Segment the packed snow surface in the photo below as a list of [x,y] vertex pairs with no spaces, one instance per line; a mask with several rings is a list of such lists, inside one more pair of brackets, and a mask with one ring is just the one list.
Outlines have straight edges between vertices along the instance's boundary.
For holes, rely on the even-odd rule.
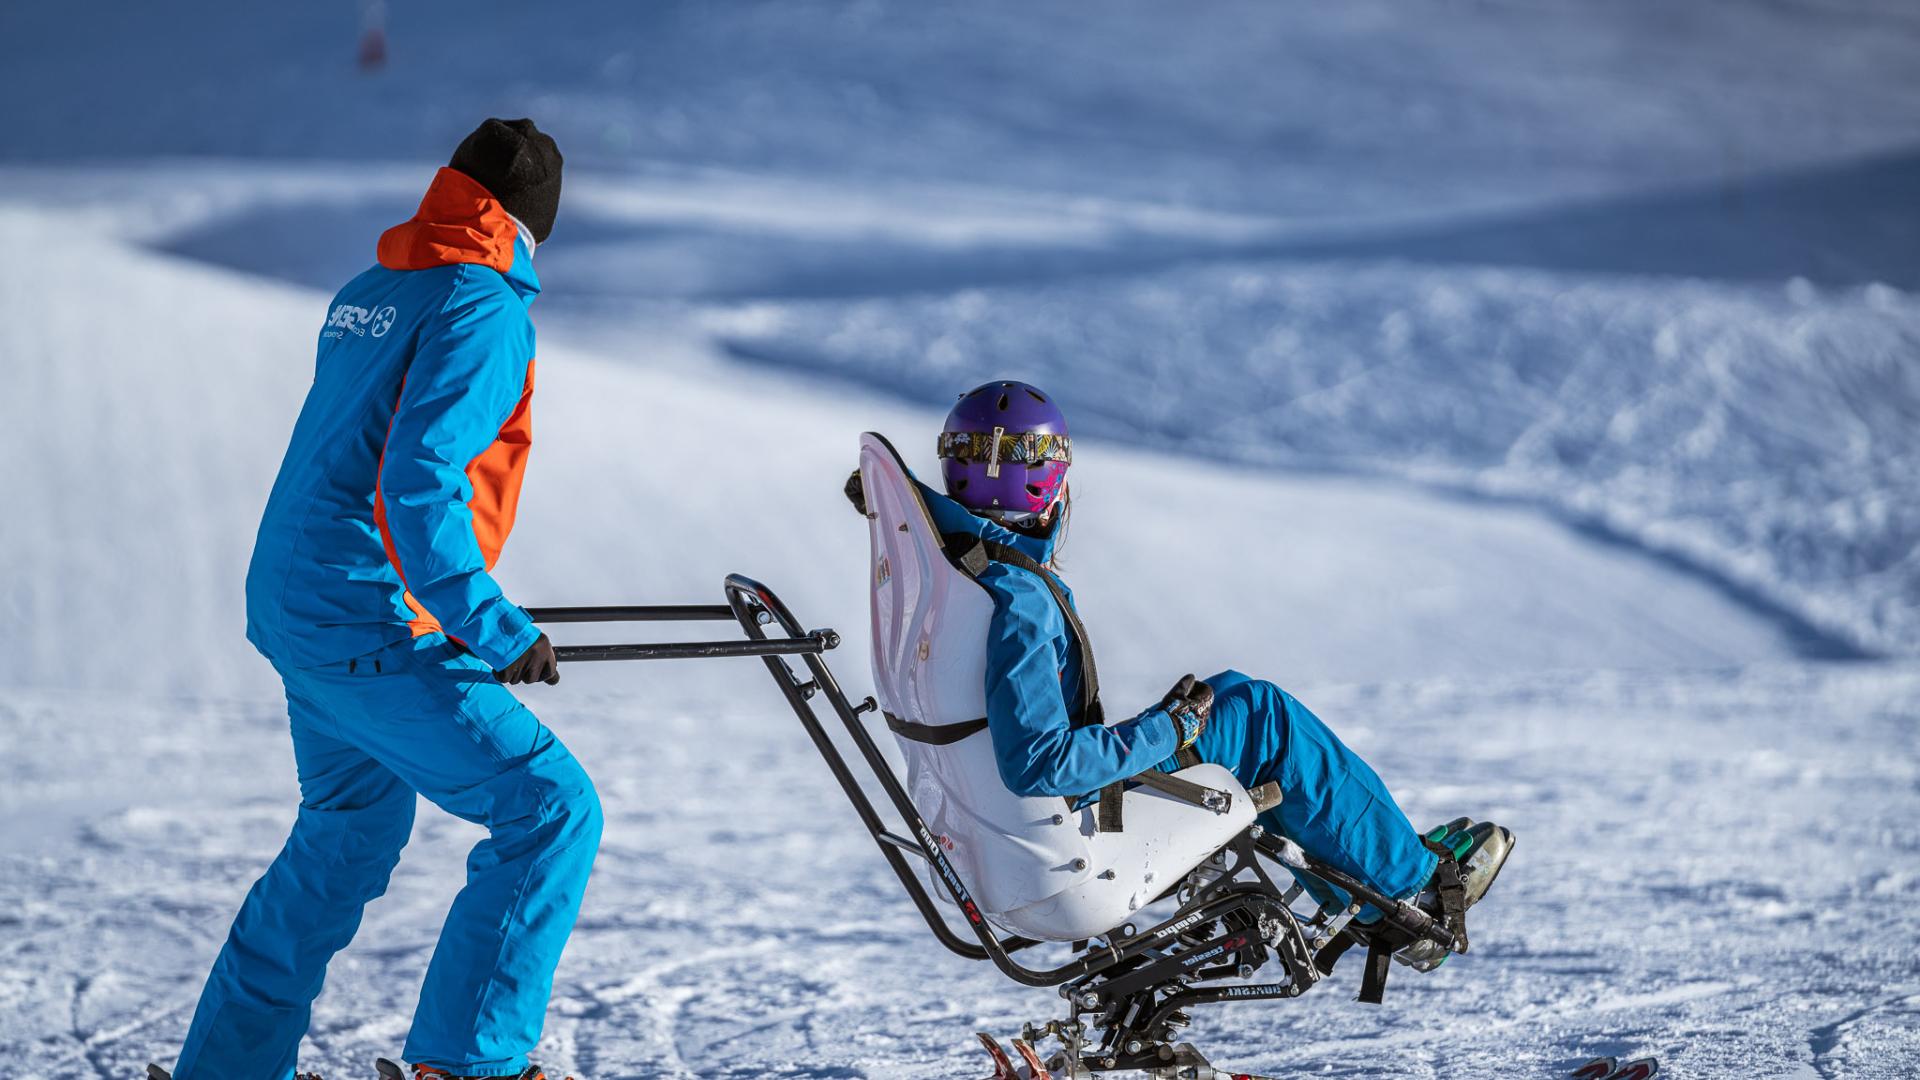
[[[447,0],[392,5],[390,69],[354,74],[355,6],[189,2],[75,16],[69,4],[0,7],[0,91],[19,106],[0,154],[0,451],[9,463],[0,550],[0,1057],[18,1078],[125,1077],[173,1056],[226,923],[292,823],[297,796],[276,679],[242,639],[240,586],[257,518],[306,385],[324,305],[480,114],[533,115],[559,135],[572,167],[559,229],[540,253],[538,448],[501,581],[522,604],[713,602],[726,572],[749,572],[846,641],[830,660],[852,694],[866,693],[863,527],[837,494],[863,430],[883,431],[923,470],[948,396],[989,376],[1029,377],[1065,399],[1079,437],[1066,568],[1098,643],[1111,712],[1147,705],[1183,672],[1236,666],[1296,691],[1377,767],[1418,824],[1469,814],[1512,826],[1520,847],[1474,923],[1474,951],[1426,977],[1397,971],[1385,1007],[1357,1005],[1351,968],[1296,1002],[1203,1009],[1192,1034],[1219,1063],[1288,1076],[1554,1076],[1597,1054],[1658,1054],[1678,1077],[1910,1077],[1920,1068],[1920,484],[1920,63],[1920,12],[1895,2],[1223,5],[1209,14],[1122,2],[1092,21],[1063,7],[846,3],[520,6],[481,17]],[[1052,1017],[1060,1002],[938,949],[756,661],[577,666],[524,696],[594,773],[609,819],[602,856],[559,981],[540,1060],[577,1078],[981,1076],[970,1034]],[[425,811],[392,887],[332,969],[302,1066],[353,1078],[396,1049],[475,828]]]

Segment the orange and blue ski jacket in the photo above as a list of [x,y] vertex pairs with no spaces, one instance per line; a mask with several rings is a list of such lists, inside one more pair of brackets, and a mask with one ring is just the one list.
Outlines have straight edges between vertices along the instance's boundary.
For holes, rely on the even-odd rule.
[[509,601],[490,574],[511,529],[530,446],[535,336],[527,308],[540,287],[531,265],[532,239],[481,185],[457,170],[442,168],[412,219],[384,233],[378,244],[378,263],[349,282],[335,297],[320,333],[315,374],[260,525],[246,586],[249,641],[275,662],[306,668],[360,656],[409,637],[443,631],[497,670],[522,654],[540,634],[524,610]]

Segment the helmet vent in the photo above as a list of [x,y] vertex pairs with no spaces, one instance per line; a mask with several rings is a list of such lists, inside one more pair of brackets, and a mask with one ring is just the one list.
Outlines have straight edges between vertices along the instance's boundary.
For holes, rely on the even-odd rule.
[[1039,485],[1035,484],[1028,484],[1026,487],[1027,492],[1035,498],[1039,498],[1043,497],[1043,493]]
[[956,480],[953,485],[955,492],[964,490],[968,484],[968,480],[963,477]]
[[1010,402],[1009,395],[1003,392],[999,397],[997,405],[999,410],[1005,411],[1009,408]]
[[1037,401],[1044,404],[1048,400],[1041,393],[1031,388],[1027,388],[1027,393]]

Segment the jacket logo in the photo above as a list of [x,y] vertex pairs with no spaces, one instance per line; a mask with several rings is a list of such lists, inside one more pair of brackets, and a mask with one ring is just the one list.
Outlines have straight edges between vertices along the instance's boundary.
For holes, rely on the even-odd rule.
[[390,331],[397,316],[396,308],[390,305],[372,309],[349,304],[340,304],[331,309],[322,337],[341,339],[348,331],[359,337],[368,336],[381,337]]

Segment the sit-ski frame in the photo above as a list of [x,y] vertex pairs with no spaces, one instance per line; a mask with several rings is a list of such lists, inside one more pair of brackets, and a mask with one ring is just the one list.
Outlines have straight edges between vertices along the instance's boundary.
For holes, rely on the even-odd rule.
[[[1135,1069],[1166,1080],[1193,1080],[1246,1075],[1214,1071],[1190,1045],[1171,1041],[1191,1007],[1214,1002],[1296,998],[1322,977],[1313,960],[1367,903],[1377,907],[1398,930],[1462,952],[1444,925],[1412,904],[1387,897],[1255,825],[1239,835],[1173,891],[1179,906],[1169,918],[1142,930],[1130,923],[1101,939],[1074,943],[1075,960],[1053,968],[1026,967],[1011,956],[1042,942],[1019,936],[1000,937],[978,907],[859,717],[879,709],[873,697],[850,703],[821,656],[841,643],[833,629],[805,630],[771,589],[749,578],[734,574],[725,579],[725,604],[532,608],[535,623],[735,621],[746,638],[730,641],[558,646],[555,654],[564,662],[759,656],[933,934],[948,950],[967,959],[989,960],[1006,976],[1032,987],[1057,987],[1072,1009],[1067,1020],[1027,1026],[1014,1045],[1032,1063],[1029,1043],[1051,1035],[1065,1047],[1046,1064],[1068,1078]],[[824,697],[905,826],[906,836],[888,828],[813,707],[815,697]],[[1283,890],[1266,874],[1260,855],[1346,891],[1354,900],[1344,908],[1326,906],[1305,917],[1289,907],[1304,890],[1296,883]],[[909,863],[908,854],[927,862],[964,915],[975,941],[956,934]],[[1286,975],[1279,982],[1245,982],[1269,959],[1278,959]],[[796,656],[806,667],[805,679],[788,664]],[[1088,1022],[1100,1032],[1097,1044],[1089,1045]]]

